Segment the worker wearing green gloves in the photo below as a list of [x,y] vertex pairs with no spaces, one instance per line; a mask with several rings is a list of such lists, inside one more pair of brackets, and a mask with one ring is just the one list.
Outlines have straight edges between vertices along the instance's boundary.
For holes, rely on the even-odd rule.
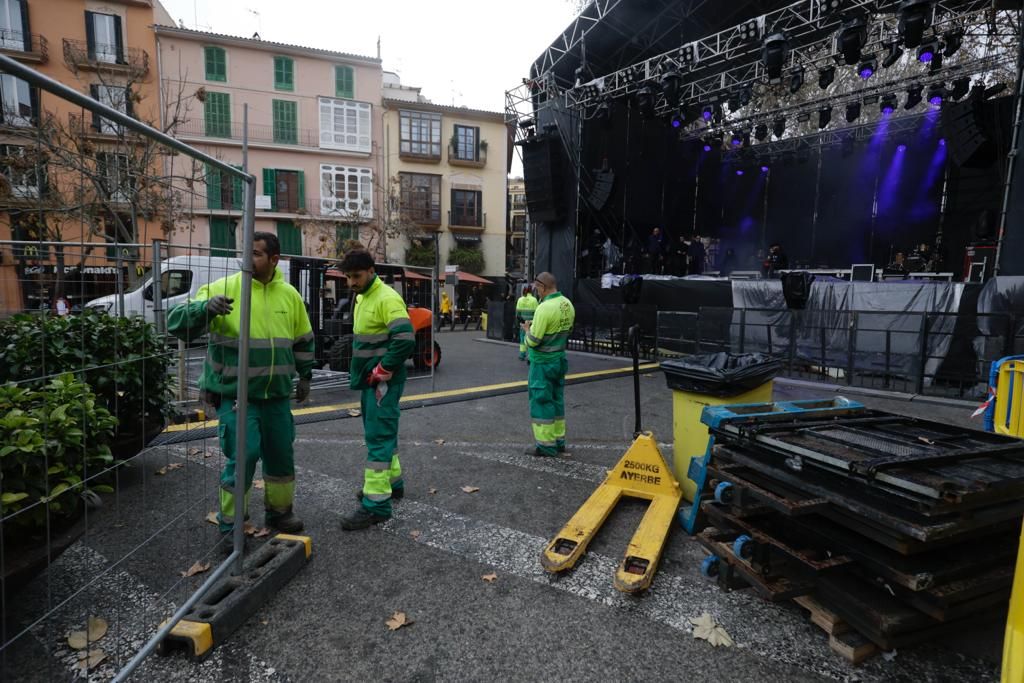
[[571,302],[559,292],[556,279],[551,273],[545,272],[535,277],[534,288],[540,301],[531,321],[522,322],[526,345],[529,349],[530,365],[528,380],[529,405],[535,445],[526,451],[528,455],[553,456],[566,451],[565,434],[564,386],[567,369],[566,348],[575,319],[575,311]]
[[525,330],[521,327],[523,322],[533,320],[534,313],[538,306],[538,302],[527,285],[524,289],[521,297],[517,300],[516,307],[516,314],[517,322],[520,326],[519,335],[519,360],[523,361],[527,360],[527,347],[525,343]]
[[[303,523],[293,512],[295,481],[293,446],[295,430],[289,402],[292,392],[292,377],[297,373],[300,379],[294,395],[300,403],[308,397],[314,362],[314,336],[304,303],[296,289],[286,282],[277,267],[280,257],[280,242],[275,234],[256,232],[253,242],[253,271],[250,330],[248,402],[246,441],[245,497],[241,514],[247,516],[249,495],[257,461],[263,461],[266,526],[289,534],[303,530]],[[237,433],[236,407],[240,332],[240,309],[232,304],[241,299],[242,273],[237,273],[203,286],[192,301],[177,306],[168,313],[168,332],[187,342],[209,333],[209,345],[200,384],[205,400],[217,409],[220,446],[227,459],[220,478],[218,526],[222,533],[230,532],[239,513],[234,494]]]
[[392,513],[391,499],[404,496],[404,484],[397,449],[399,422],[399,403],[407,377],[405,363],[415,350],[415,335],[404,300],[396,291],[382,282],[375,274],[373,257],[366,250],[358,249],[346,254],[340,267],[353,291],[357,294],[354,313],[354,335],[349,387],[361,391],[361,412],[368,455],[364,473],[363,485],[358,494],[360,505],[356,510],[342,518],[342,530],[363,529],[389,519]]

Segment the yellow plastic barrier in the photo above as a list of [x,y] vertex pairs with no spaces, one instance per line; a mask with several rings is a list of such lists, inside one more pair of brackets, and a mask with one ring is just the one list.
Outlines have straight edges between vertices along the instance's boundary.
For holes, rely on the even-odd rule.
[[1018,552],[1014,583],[1012,591],[1003,650],[1002,683],[1024,683],[1024,528],[1022,528],[1021,540]]
[[1006,360],[999,368],[996,392],[994,423],[996,433],[1024,439],[1024,360]]

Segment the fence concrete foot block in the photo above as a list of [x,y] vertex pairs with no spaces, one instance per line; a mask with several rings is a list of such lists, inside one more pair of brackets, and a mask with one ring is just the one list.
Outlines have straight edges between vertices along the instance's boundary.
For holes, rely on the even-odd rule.
[[192,659],[201,661],[211,654],[214,647],[224,642],[299,572],[311,556],[312,542],[309,537],[284,534],[278,534],[265,543],[244,561],[244,572],[237,576],[226,576],[211,588],[182,619],[159,645],[157,650],[160,655],[166,655],[182,650]]

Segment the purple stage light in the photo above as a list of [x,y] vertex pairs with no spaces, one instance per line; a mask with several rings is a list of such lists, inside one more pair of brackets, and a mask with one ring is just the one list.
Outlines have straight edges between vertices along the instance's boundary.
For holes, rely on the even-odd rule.
[[930,63],[933,59],[934,55],[933,51],[927,50],[922,52],[919,56],[919,61],[923,63]]
[[744,171],[742,170],[737,170],[736,173],[737,176],[741,176],[744,175]]
[[933,95],[929,100],[930,104],[934,106],[938,106],[942,104],[943,100],[942,96],[937,95]]
[[894,109],[892,106],[887,106],[882,109],[882,113],[885,115],[889,115],[893,113]]
[[767,166],[761,166],[761,170],[763,173],[767,173],[769,171],[769,167]]
[[874,73],[873,67],[866,66],[860,70],[859,74],[862,79],[866,80],[870,78]]
[[944,138],[940,138],[938,142],[939,146],[943,147],[946,145],[946,141]]
[[897,148],[898,153],[899,152],[905,152],[907,148],[908,147],[904,144],[900,144]]
[[678,119],[673,119],[671,123],[672,127],[675,128],[679,128],[682,122]]
[[710,152],[712,149],[713,148],[709,145],[705,144],[703,147],[703,151],[706,152]]
[[702,118],[703,117],[705,121],[710,121],[713,115],[712,111],[709,109],[705,109],[702,114]]

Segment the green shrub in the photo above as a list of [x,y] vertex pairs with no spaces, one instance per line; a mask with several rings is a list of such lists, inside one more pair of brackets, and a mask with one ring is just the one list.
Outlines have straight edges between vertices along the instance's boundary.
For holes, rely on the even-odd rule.
[[484,271],[485,265],[484,255],[481,249],[461,247],[451,249],[448,259],[448,264],[457,264],[460,270],[470,273],[478,275]]
[[19,314],[0,322],[0,382],[14,381],[33,389],[41,389],[52,377],[71,372],[90,386],[100,404],[119,419],[123,430],[132,431],[145,422],[162,422],[173,413],[172,376],[167,372],[172,360],[167,346],[157,334],[154,326],[140,317],[122,318],[87,309],[81,314],[61,317],[43,314]]
[[406,250],[406,255],[405,259],[407,264],[412,266],[431,267],[435,266],[435,252],[433,246],[426,245],[422,246],[413,245]]
[[17,538],[21,534],[31,534],[46,528],[48,509],[51,516],[51,522],[74,518],[78,510],[79,494],[86,486],[100,492],[112,492],[112,487],[103,484],[89,485],[82,480],[97,473],[115,462],[109,447],[117,421],[99,402],[88,386],[69,373],[50,380],[37,390],[12,383],[0,384],[0,504],[5,522],[5,536]]

